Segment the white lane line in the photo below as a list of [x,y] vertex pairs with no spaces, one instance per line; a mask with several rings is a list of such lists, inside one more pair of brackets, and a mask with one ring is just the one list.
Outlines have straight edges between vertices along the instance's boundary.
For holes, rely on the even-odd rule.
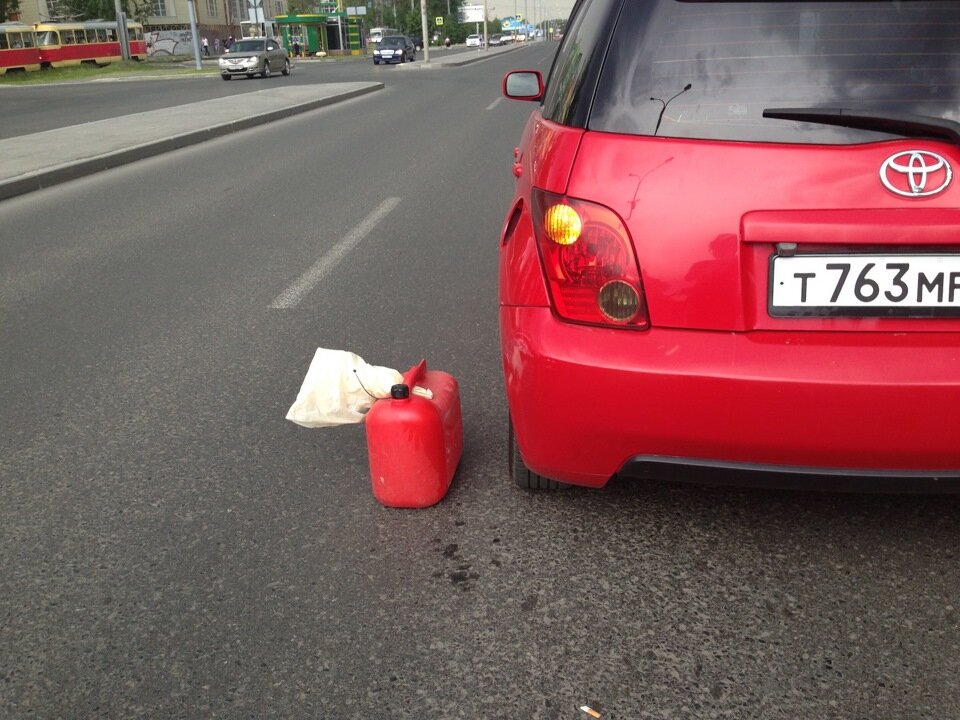
[[362,240],[399,204],[400,198],[392,197],[386,199],[343,238],[329,250],[294,283],[278,296],[269,306],[274,309],[290,309],[296,307],[311,290]]
[[487,111],[491,110],[497,106],[503,99],[503,97],[499,97],[486,108]]

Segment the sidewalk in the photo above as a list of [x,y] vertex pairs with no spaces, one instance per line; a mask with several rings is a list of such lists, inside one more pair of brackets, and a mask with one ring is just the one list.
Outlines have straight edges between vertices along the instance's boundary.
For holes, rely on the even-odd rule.
[[330,84],[286,86],[267,89],[238,96],[220,98],[109,119],[12,138],[0,140],[0,200],[36,190],[265,123],[383,89],[383,82],[355,82]]

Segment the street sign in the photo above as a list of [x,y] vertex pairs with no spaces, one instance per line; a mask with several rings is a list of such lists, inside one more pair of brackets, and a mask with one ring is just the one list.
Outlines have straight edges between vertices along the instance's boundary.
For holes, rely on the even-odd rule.
[[435,20],[435,25],[438,26],[442,26],[444,23],[444,18],[442,17],[436,17]]

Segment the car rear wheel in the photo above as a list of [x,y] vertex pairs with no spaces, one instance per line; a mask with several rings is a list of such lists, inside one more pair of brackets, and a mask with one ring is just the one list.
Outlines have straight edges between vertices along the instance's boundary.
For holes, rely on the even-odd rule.
[[526,490],[557,490],[567,487],[567,485],[532,472],[524,463],[513,431],[512,420],[508,424],[508,458],[510,477],[519,488]]
[[291,70],[291,64],[289,59],[286,59],[284,65],[284,69],[283,67],[282,73],[284,76],[288,76],[290,74]]
[[261,75],[263,78],[267,78],[271,77],[271,70],[269,61],[265,61],[263,67]]

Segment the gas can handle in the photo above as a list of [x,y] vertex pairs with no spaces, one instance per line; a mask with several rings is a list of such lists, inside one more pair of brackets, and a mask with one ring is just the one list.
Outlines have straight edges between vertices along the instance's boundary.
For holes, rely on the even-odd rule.
[[410,368],[407,372],[403,373],[403,383],[412,389],[419,380],[423,379],[426,373],[426,360],[422,359],[418,364]]

